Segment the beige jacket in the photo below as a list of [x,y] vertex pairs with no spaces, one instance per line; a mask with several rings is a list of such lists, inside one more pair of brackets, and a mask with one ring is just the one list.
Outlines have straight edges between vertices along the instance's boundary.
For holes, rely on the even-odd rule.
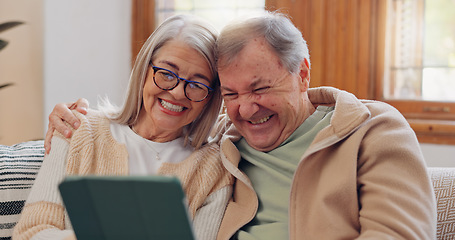
[[[294,175],[290,193],[289,214],[289,239],[436,239],[436,208],[432,185],[426,170],[426,166],[415,134],[401,114],[395,109],[383,102],[359,100],[351,94],[332,88],[316,88],[308,90],[310,101],[315,105],[335,105],[335,110],[330,125],[319,132],[310,147],[302,157]],[[229,239],[240,228],[252,219],[256,213],[258,205],[257,197],[247,176],[237,168],[240,158],[240,154],[233,143],[240,138],[236,130],[225,116],[217,129],[226,133],[217,138],[221,146],[222,161],[227,169],[235,176],[236,180],[233,197],[228,205],[217,239]]]

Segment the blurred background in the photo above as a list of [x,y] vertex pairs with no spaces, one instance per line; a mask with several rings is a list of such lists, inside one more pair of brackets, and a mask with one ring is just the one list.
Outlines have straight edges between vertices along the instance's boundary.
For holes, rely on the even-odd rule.
[[309,45],[312,64],[312,87],[328,85],[340,88],[356,94],[359,98],[374,99],[390,103],[403,113],[417,134],[429,166],[455,166],[455,19],[451,11],[455,8],[455,1],[451,0],[258,0],[96,0],[0,0],[0,24],[11,21],[19,21],[24,23],[0,32],[0,38],[9,44],[0,51],[0,86],[9,85],[0,89],[0,144],[9,145],[29,140],[42,139],[47,128],[48,116],[55,104],[74,101],[84,96],[95,108],[100,97],[107,97],[116,104],[121,104],[127,84],[132,63],[139,48],[158,23],[176,13],[189,13],[198,15],[211,21],[219,30],[229,21],[238,16],[256,14],[265,9],[282,11],[290,15],[295,24],[302,32]]

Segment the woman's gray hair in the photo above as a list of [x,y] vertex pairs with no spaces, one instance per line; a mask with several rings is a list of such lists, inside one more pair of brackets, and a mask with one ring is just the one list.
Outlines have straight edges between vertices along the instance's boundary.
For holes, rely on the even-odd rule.
[[184,42],[197,51],[204,57],[208,64],[213,77],[212,84],[213,91],[211,93],[210,99],[199,116],[193,122],[186,126],[184,133],[185,135],[185,144],[190,143],[195,149],[199,148],[206,143],[212,128],[220,112],[222,101],[221,95],[219,89],[219,80],[216,68],[215,46],[218,33],[216,29],[207,22],[195,16],[187,15],[176,15],[165,20],[149,37],[142,47],[136,58],[130,77],[126,98],[122,107],[118,108],[109,103],[107,99],[101,102],[99,109],[105,113],[111,120],[117,123],[131,126],[136,124],[142,105],[143,89],[147,75],[150,61],[154,58],[161,47],[165,45],[168,41],[177,40]]
[[266,12],[258,16],[238,20],[229,24],[224,27],[219,36],[217,42],[218,69],[226,68],[230,64],[250,40],[260,37],[266,38],[265,39],[281,61],[281,62],[290,72],[294,72],[298,71],[301,62],[306,59],[310,65],[308,46],[301,33],[286,15],[276,12]]

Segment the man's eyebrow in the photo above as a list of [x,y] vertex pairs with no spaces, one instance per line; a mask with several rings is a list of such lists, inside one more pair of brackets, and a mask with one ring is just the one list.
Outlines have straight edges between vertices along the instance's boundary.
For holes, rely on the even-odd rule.
[[263,82],[265,81],[264,79],[260,78],[259,78],[255,80],[248,86],[252,89],[254,89]]
[[231,92],[233,92],[235,91],[229,88],[224,86],[220,86],[220,89],[223,90]]
[[[248,87],[250,89],[254,89],[264,81],[266,80],[261,79],[257,79],[253,81]],[[223,90],[232,92],[236,92],[236,91],[231,89],[228,87],[224,86],[220,86],[221,90]]]

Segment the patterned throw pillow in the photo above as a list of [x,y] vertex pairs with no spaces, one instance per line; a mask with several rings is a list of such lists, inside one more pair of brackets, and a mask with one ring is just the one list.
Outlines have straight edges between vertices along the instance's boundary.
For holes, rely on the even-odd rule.
[[34,181],[38,171],[42,163],[44,155],[44,142],[43,140],[20,143],[12,146],[8,146],[0,145],[0,240],[4,240],[11,239],[12,231],[18,220],[19,220],[20,214]]

